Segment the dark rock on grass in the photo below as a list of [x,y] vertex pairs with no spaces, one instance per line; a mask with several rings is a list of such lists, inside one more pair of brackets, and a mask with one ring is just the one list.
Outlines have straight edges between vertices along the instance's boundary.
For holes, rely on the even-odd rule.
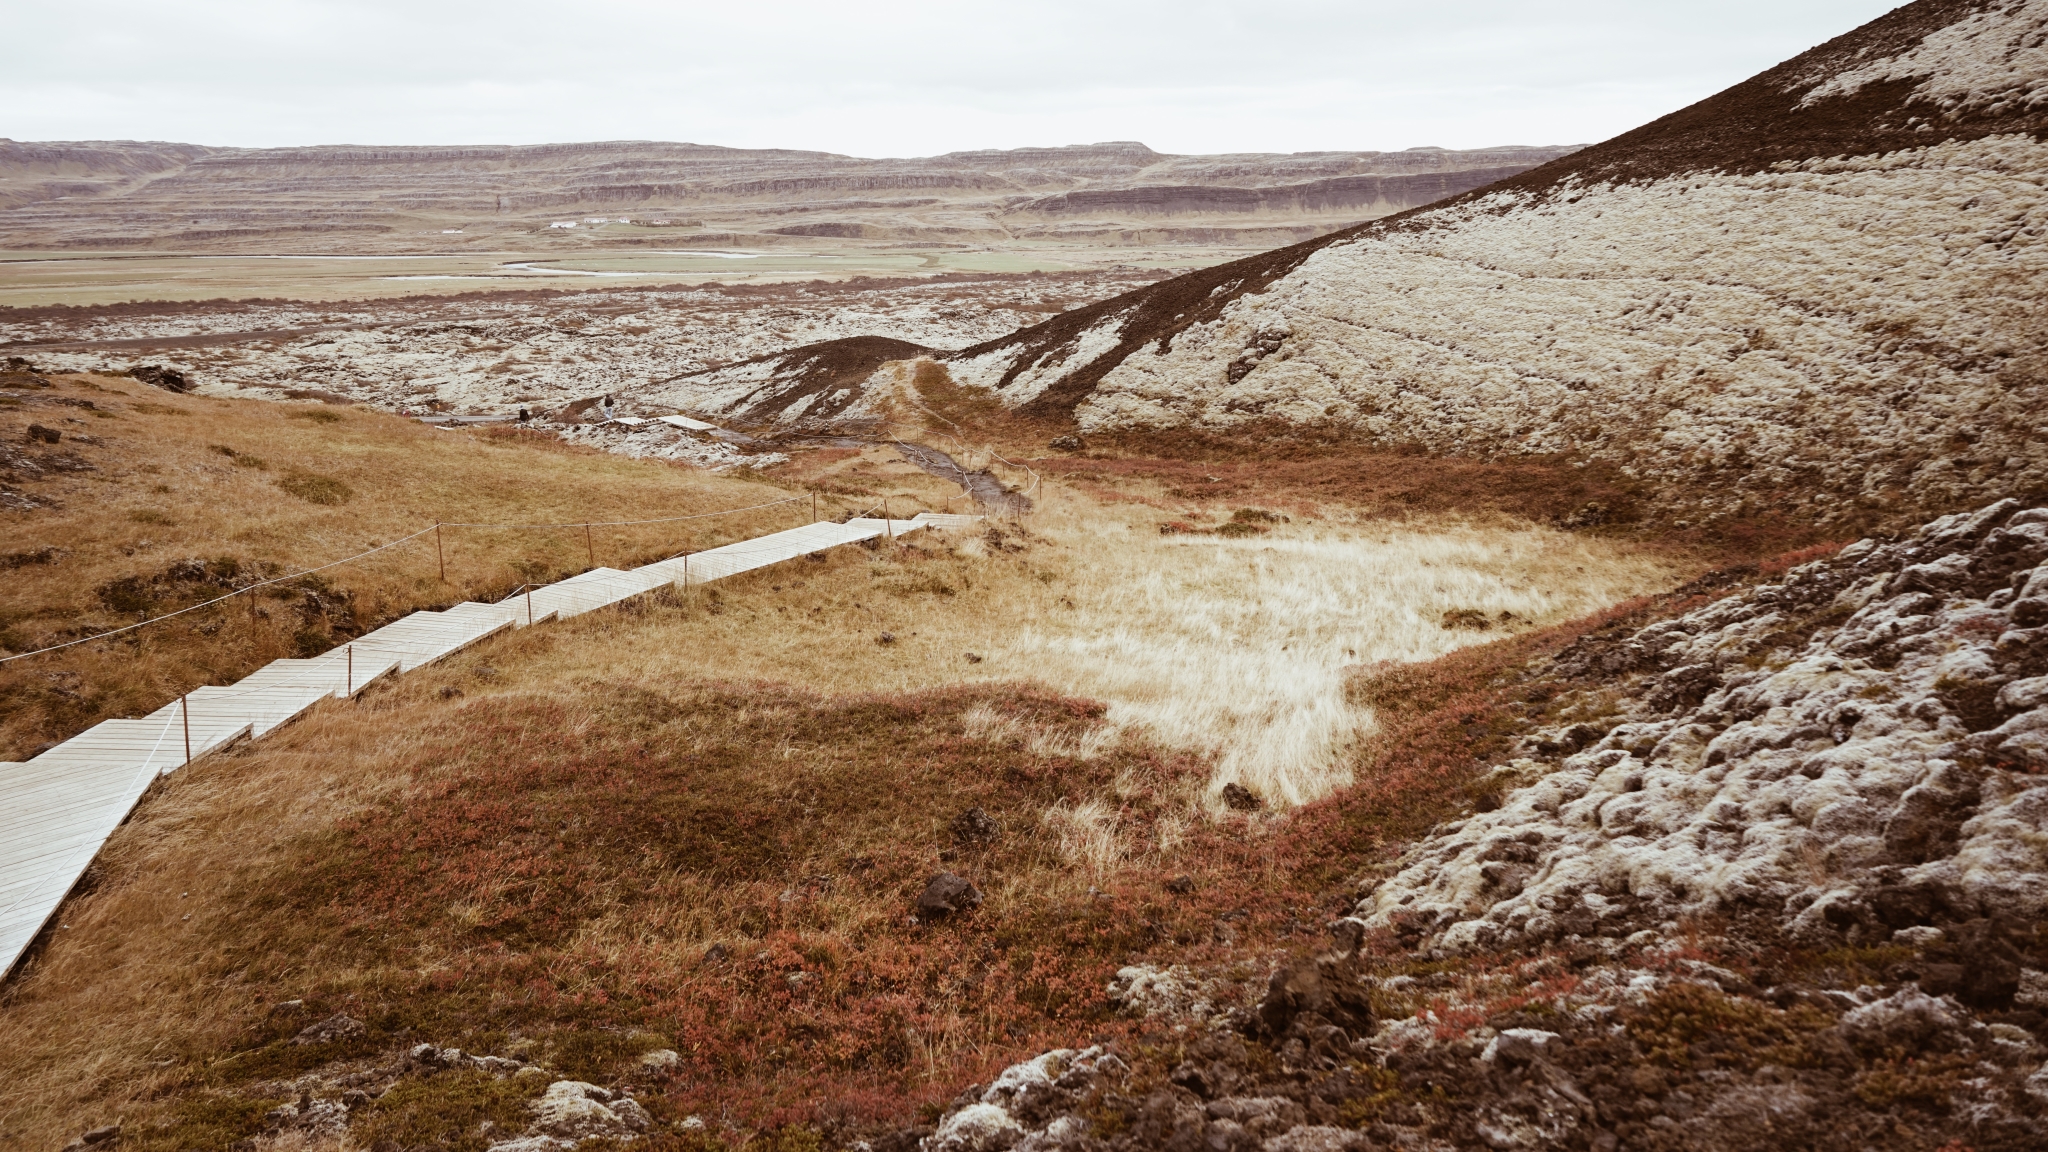
[[342,1013],[338,1013],[308,1026],[294,1037],[294,1044],[314,1044],[361,1037],[367,1031],[363,1023]]
[[64,550],[51,546],[44,546],[36,549],[0,554],[0,569],[13,569],[27,566],[48,564],[65,554]]
[[917,915],[923,920],[934,920],[978,907],[982,901],[982,894],[972,883],[951,872],[944,872],[934,877],[919,896],[915,906]]
[[985,844],[994,841],[1000,834],[1000,825],[979,805],[964,811],[954,818],[949,827],[953,839],[958,843],[965,845]]
[[700,968],[717,966],[725,962],[730,956],[730,949],[722,943],[716,943],[705,950],[699,961]]
[[1366,989],[1360,984],[1354,964],[1340,957],[1301,957],[1275,971],[1256,1010],[1258,1029],[1266,1036],[1327,1039],[1320,1034],[1332,1025],[1355,1037],[1372,1034],[1374,1015]]
[[143,365],[130,370],[130,377],[151,386],[178,393],[190,392],[191,382],[184,374],[176,370],[157,365]]
[[33,443],[39,442],[53,444],[60,443],[62,436],[61,431],[32,423],[26,428],[26,438],[28,442]]
[[76,1152],[80,1149],[102,1146],[112,1147],[121,1135],[122,1127],[118,1123],[100,1127],[87,1131],[66,1144],[63,1152]]
[[1233,782],[1225,785],[1221,792],[1221,797],[1226,807],[1233,811],[1247,812],[1260,810],[1263,806],[1263,802],[1257,794],[1240,784]]
[[1196,887],[1192,877],[1184,874],[1175,877],[1167,881],[1164,886],[1171,893],[1182,895],[1192,893]]
[[876,642],[881,645],[890,645],[896,643],[896,637],[892,632],[884,631],[877,636]]
[[46,456],[40,462],[45,470],[63,473],[78,473],[98,471],[97,467],[74,453],[64,452]]

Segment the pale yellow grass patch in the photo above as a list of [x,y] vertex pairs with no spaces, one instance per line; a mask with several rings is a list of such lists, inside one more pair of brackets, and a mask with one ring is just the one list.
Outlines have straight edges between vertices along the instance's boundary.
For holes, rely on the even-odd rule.
[[972,531],[919,533],[869,554],[845,549],[826,566],[795,563],[684,594],[693,607],[681,616],[642,620],[626,615],[572,625],[604,639],[558,648],[562,675],[775,679],[826,691],[905,691],[973,681],[1037,681],[1061,692],[1106,702],[1110,726],[1083,738],[1026,733],[991,709],[969,713],[970,738],[1028,742],[1032,750],[1088,758],[1127,732],[1212,761],[1207,804],[1231,781],[1241,782],[1278,807],[1305,803],[1349,783],[1345,749],[1370,729],[1370,714],[1344,700],[1344,668],[1381,661],[1422,661],[1505,633],[1443,627],[1447,610],[1510,613],[1526,628],[1557,623],[1672,584],[1685,569],[1668,555],[1631,544],[1514,522],[1478,523],[1457,518],[1403,523],[1310,520],[1278,525],[1270,535],[1243,539],[1159,535],[1156,513],[1050,486],[1027,527],[1032,543],[1017,553]]
[[1471,608],[1496,618],[1506,612],[1540,626],[1579,616],[1665,582],[1659,559],[1543,528],[1475,527],[1452,523],[1380,528],[1319,525],[1251,539],[1146,536],[1139,525],[1100,526],[1093,533],[1089,562],[1073,583],[1074,613],[1031,621],[997,647],[1003,662],[1073,693],[1107,700],[1115,724],[1142,729],[1159,743],[1215,756],[1211,793],[1234,780],[1278,804],[1303,804],[1350,782],[1343,750],[1369,728],[1369,714],[1344,702],[1343,668],[1368,662],[1425,660],[1501,632],[1444,629],[1445,612]]
[[1129,856],[1130,849],[1122,836],[1117,812],[1113,804],[1100,797],[1094,797],[1075,803],[1062,800],[1046,810],[1040,820],[1057,837],[1059,852],[1068,863],[1083,869],[1093,878],[1107,875]]

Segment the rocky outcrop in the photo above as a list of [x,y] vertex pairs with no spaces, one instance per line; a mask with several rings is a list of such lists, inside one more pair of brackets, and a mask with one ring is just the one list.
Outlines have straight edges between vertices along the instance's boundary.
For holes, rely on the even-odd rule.
[[684,375],[635,392],[641,399],[673,399],[696,410],[745,423],[824,428],[871,424],[876,417],[864,384],[885,364],[925,356],[930,350],[917,343],[877,336],[862,336],[822,342]]
[[650,1120],[645,1110],[634,1099],[599,1086],[579,1081],[562,1080],[551,1083],[541,1097],[529,1106],[533,1120],[521,1148],[531,1144],[535,1138],[551,1139],[559,1147],[567,1147],[583,1140],[594,1138],[632,1139],[649,1128]]
[[1428,839],[1358,909],[1362,921],[1444,953],[1541,946],[1567,937],[1614,942],[1704,916],[1755,918],[1808,947],[1910,943],[1929,957],[1921,985],[1986,1008],[2009,1009],[2020,985],[2019,946],[2048,911],[2048,692],[2048,511],[2007,502],[1944,518],[1897,542],[1864,541],[1768,585],[1644,629],[1616,646],[1570,654],[1565,671],[1626,685],[1630,702],[1595,744],[1560,758],[1564,732],[1533,737],[1528,756],[1496,770],[1520,784],[1493,810]]
[[[2048,747],[2048,510],[2008,500],[1889,539],[1868,539],[1744,592],[1632,631],[1588,638],[1528,673],[1544,698],[1580,706],[1609,701],[1603,720],[1531,732],[1516,758],[1492,768],[1498,804],[1428,834],[1332,928],[1335,950],[1278,963],[1255,1003],[1198,971],[1130,966],[1107,989],[1110,1003],[1176,1040],[1138,1048],[1129,1077],[1090,1080],[1085,1097],[1064,1095],[1061,1081],[1017,1101],[963,1096],[924,1140],[924,1148],[1626,1148],[1723,1150],[1965,1144],[1981,1150],[2034,1148],[2048,1107]],[[1004,1075],[1037,1083],[1036,1061]]]

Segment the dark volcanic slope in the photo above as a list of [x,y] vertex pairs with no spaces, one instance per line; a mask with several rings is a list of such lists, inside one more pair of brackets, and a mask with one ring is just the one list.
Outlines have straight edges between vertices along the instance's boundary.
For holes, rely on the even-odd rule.
[[676,377],[635,391],[642,400],[668,400],[693,410],[749,424],[781,420],[825,424],[840,420],[864,395],[863,385],[883,364],[928,355],[932,350],[906,341],[878,336],[861,336],[823,342]]

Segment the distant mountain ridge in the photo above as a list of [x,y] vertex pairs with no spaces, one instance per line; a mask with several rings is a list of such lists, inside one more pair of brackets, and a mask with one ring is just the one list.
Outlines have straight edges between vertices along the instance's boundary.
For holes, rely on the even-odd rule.
[[636,141],[522,146],[230,148],[143,142],[26,143],[0,139],[0,242],[10,247],[143,247],[160,244],[228,244],[315,231],[389,240],[452,226],[481,235],[545,229],[549,214],[628,211],[646,235],[606,235],[608,243],[675,243],[682,227],[724,234],[844,236],[924,240],[1013,239],[1018,233],[1102,238],[1102,227],[1167,217],[1220,216],[1223,231],[1274,226],[1309,236],[1479,186],[1567,154],[1569,147],[1175,156],[1133,142],[957,153],[925,158],[869,159],[819,152]]
[[[1571,453],[1612,462],[1712,519],[1771,507],[1828,522],[1958,507],[2048,485],[2048,247],[2048,48],[2048,1],[1919,0],[1715,96],[1621,136],[1450,199],[1254,257],[1200,270],[1073,311],[992,342],[940,355],[958,381],[994,390],[1012,408],[1087,431],[1120,428],[1228,429],[1259,420],[1337,426],[1435,451],[1466,454]],[[756,419],[802,422],[757,385],[748,412]]]

